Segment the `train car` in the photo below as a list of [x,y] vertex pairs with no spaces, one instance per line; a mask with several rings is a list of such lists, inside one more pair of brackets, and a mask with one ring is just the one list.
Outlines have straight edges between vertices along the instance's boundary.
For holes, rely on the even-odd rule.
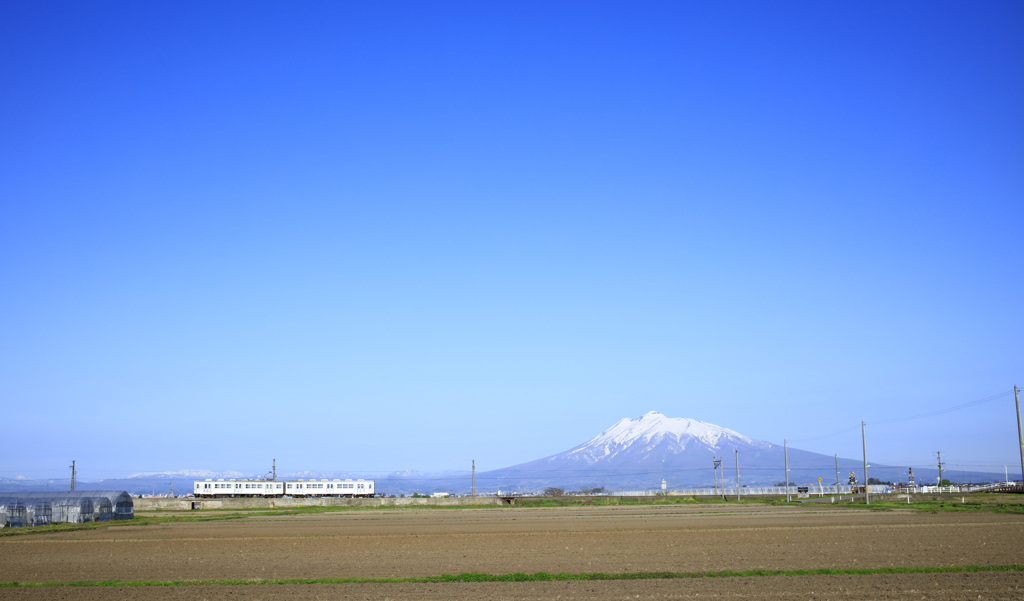
[[375,493],[374,481],[361,479],[355,480],[350,479],[342,480],[338,479],[330,480],[300,480],[286,481],[285,495],[289,496],[306,498],[315,497],[345,497],[349,498],[364,497],[373,497]]
[[352,498],[361,497],[373,497],[375,493],[375,484],[373,480],[336,479],[332,480],[299,480],[277,481],[238,479],[194,480],[193,496],[199,498],[224,498],[295,497],[299,498],[342,497]]
[[215,480],[207,479],[200,481],[194,481],[193,496],[201,498],[224,498],[247,497],[279,497],[284,495],[284,482],[249,479],[221,479]]

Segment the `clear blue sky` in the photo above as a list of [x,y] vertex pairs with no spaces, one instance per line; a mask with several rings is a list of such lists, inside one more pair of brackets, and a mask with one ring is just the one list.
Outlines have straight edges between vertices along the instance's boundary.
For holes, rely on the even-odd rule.
[[556,453],[592,437],[619,419],[654,410],[722,425],[752,437],[824,453],[859,458],[864,419],[873,461],[926,466],[939,450],[950,466],[1020,467],[1013,395],[933,417],[883,424],[1008,392],[1024,381],[1024,9],[1019,1],[929,2],[740,2],[2,2],[0,18],[0,396],[7,424],[0,442],[0,477],[64,477],[73,458],[82,478],[108,478],[140,471],[203,469],[263,473],[276,457],[279,470],[389,471],[498,468]]

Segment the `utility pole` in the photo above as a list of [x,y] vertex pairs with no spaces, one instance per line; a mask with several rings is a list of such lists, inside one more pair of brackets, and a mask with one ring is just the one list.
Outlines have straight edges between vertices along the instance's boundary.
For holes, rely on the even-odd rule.
[[943,464],[941,460],[941,452],[937,452],[938,463],[939,477],[939,486],[941,486],[943,469]]
[[786,438],[784,441],[784,453],[785,475],[785,479],[786,501],[790,502],[789,483],[788,453],[788,447]]
[[739,502],[741,494],[740,491],[739,475],[738,462],[738,448],[735,451],[736,478],[737,500]]
[[[713,456],[713,460],[714,480],[716,491],[716,497],[719,493],[719,469],[722,463],[722,460]],[[723,494],[724,492],[724,476],[723,478]]]
[[835,458],[836,480],[836,493],[839,494],[839,474],[838,461],[837,454],[835,454]]
[[272,468],[272,480],[276,482],[276,458],[273,459]]
[[1021,415],[1019,401],[1019,389],[1015,384],[1014,388],[1016,408],[1017,412],[1018,430],[1020,450],[1022,475],[1022,480],[1024,480],[1024,434],[1022,434],[1021,421]]
[[75,463],[74,459],[71,466],[69,466],[71,470],[71,478],[70,491],[73,492],[75,491],[76,474]]
[[869,504],[869,482],[867,468],[868,466],[866,456],[866,446],[865,423],[866,422],[862,421],[862,437],[863,459],[864,470],[865,490],[865,501],[866,505]]
[[474,497],[474,499],[476,495],[475,488],[475,460],[476,459],[472,460],[472,497]]

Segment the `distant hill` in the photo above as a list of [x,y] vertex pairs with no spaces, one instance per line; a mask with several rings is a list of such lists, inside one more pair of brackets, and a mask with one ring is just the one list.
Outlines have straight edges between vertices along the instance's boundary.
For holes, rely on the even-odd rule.
[[[635,419],[623,418],[594,438],[564,452],[522,464],[477,474],[477,488],[483,484],[492,489],[537,491],[549,486],[569,491],[602,487],[608,490],[659,490],[663,479],[669,488],[715,487],[714,457],[721,458],[726,488],[735,488],[738,457],[740,486],[768,486],[785,481],[785,451],[782,445],[753,439],[721,426],[686,418],[674,418],[652,411]],[[836,480],[836,457],[788,448],[790,482],[797,485],[816,485],[820,476],[823,484],[834,484]],[[869,462],[868,476],[886,482],[906,477],[906,468]],[[863,484],[863,460],[838,458],[838,477],[841,484],[846,484],[851,470]],[[914,469],[918,483],[936,483],[937,469]],[[962,475],[972,481],[998,481],[998,474],[968,473]]]
[[[665,479],[668,489],[715,487],[714,457],[722,460],[719,476],[728,491],[736,489],[736,462],[738,457],[740,486],[768,486],[784,482],[784,450],[781,445],[751,438],[721,426],[686,418],[675,418],[653,411],[637,418],[623,418],[593,438],[562,453],[513,466],[475,474],[477,494],[492,494],[498,491],[532,493],[554,486],[569,491],[602,488],[609,492],[628,490],[658,490]],[[302,472],[278,475],[278,479],[364,478],[375,479],[377,492],[391,495],[442,492],[467,495],[472,489],[472,474],[466,470],[427,474],[410,470],[381,475],[354,474],[342,472]],[[183,470],[179,471],[138,473],[127,478],[77,482],[77,490],[125,490],[132,494],[189,494],[194,480],[254,477],[236,472],[216,472],[205,470]],[[791,484],[814,487],[820,477],[824,485],[835,484],[837,477],[836,457],[791,448],[787,449]],[[886,482],[906,478],[907,466],[893,466],[871,461],[868,476]],[[863,459],[838,458],[838,480],[845,485],[851,470],[863,484]],[[0,490],[7,492],[44,490],[47,482],[22,479],[0,480]],[[957,479],[973,482],[1001,481],[1003,474],[955,471]],[[914,465],[918,484],[936,484],[938,470]],[[67,490],[67,481],[49,485],[51,490]]]

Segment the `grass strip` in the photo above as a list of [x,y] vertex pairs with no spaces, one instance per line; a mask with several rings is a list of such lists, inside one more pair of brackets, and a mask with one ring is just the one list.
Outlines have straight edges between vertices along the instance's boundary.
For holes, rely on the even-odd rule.
[[690,572],[569,573],[552,573],[539,572],[531,574],[521,573],[497,574],[475,573],[449,574],[436,576],[385,578],[311,578],[289,579],[224,579],[202,580],[113,580],[27,583],[23,582],[0,582],[0,588],[65,587],[159,587],[200,585],[213,586],[311,584],[381,584],[388,583],[421,584],[450,583],[578,581],[707,578],[739,578],[780,576],[847,575],[926,574],[981,572],[1024,572],[1024,565],[1018,564],[989,566],[981,565],[961,566],[888,567],[880,568],[835,568],[784,570],[765,570]]
[[[142,526],[156,524],[233,520],[254,517],[274,517],[304,514],[373,511],[398,511],[432,509],[511,509],[507,506],[476,504],[463,505],[355,506],[307,506],[264,508],[207,509],[194,512],[155,510],[139,511],[132,520],[116,520],[78,524],[57,524],[42,526],[0,529],[0,537],[20,536],[110,527]],[[914,499],[911,504],[886,499],[886,495],[876,495],[869,506],[862,502],[806,503],[805,507],[812,507],[825,511],[832,509],[859,509],[875,511],[906,510],[935,513],[941,512],[980,511],[1003,513],[1024,514],[1024,495],[1001,493],[967,493],[943,497]],[[719,497],[658,496],[639,498],[601,497],[520,498],[512,508],[641,506],[648,505],[710,505],[735,506],[738,502]],[[739,505],[794,506],[780,498],[744,498]],[[955,502],[957,497],[969,499],[963,503]]]

